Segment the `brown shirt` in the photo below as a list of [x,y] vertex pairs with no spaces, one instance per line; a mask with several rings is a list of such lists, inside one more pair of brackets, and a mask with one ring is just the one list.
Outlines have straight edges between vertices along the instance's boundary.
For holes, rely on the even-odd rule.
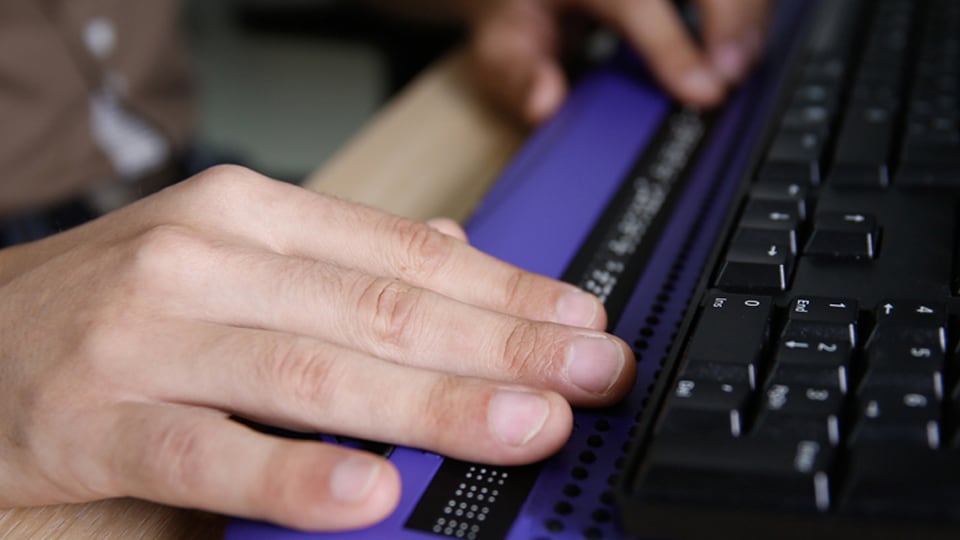
[[177,31],[179,14],[177,0],[3,0],[0,4],[0,215],[46,205],[85,193],[99,184],[121,180],[132,181],[166,166],[191,135],[192,106],[190,77]]

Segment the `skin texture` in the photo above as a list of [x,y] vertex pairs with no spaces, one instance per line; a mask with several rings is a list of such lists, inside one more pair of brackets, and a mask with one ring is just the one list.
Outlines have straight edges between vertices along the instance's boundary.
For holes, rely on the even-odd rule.
[[385,517],[397,502],[400,478],[388,462],[361,452],[314,442],[288,441],[259,434],[227,418],[231,413],[287,428],[331,432],[426,448],[460,458],[498,464],[518,464],[544,458],[562,446],[571,431],[571,405],[596,406],[614,402],[628,391],[635,372],[631,351],[620,339],[602,333],[606,318],[598,300],[568,285],[519,270],[470,248],[456,223],[439,219],[426,226],[274,181],[239,167],[219,167],[89,224],[44,240],[0,252],[0,505],[15,506],[80,501],[130,495],[166,503],[264,519],[303,529],[340,529],[366,525]]
[[[89,224],[41,241],[0,251],[0,506],[13,507],[127,496],[264,520],[309,530],[336,530],[367,526],[387,516],[399,500],[399,476],[389,462],[365,453],[323,443],[285,440],[259,434],[229,419],[230,414],[291,429],[329,432],[424,448],[458,458],[494,464],[521,464],[548,457],[566,441],[572,428],[571,406],[608,406],[627,394],[636,373],[631,351],[619,338],[602,333],[607,317],[597,299],[563,283],[525,272],[472,249],[457,223],[439,218],[424,225],[277,182],[240,167],[218,167]],[[617,29],[647,58],[660,81],[681,99],[701,106],[714,106],[759,56],[768,8],[766,0],[698,0],[703,16],[703,47],[694,45],[668,0],[461,0],[454,10],[471,23],[473,57],[478,80],[495,99],[532,125],[553,115],[568,87],[556,58],[568,13],[585,13]]]

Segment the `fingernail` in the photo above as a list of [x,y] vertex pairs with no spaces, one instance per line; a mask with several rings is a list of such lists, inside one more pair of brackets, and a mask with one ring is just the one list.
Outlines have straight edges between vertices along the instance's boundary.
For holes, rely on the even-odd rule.
[[747,52],[744,47],[733,43],[726,43],[714,49],[711,54],[711,60],[714,67],[720,75],[728,81],[738,81],[743,75],[746,69],[747,61]]
[[624,366],[625,359],[621,347],[611,340],[604,337],[596,337],[582,336],[575,339],[569,346],[567,352],[567,363],[566,367],[568,380],[585,391],[596,394],[603,394],[609,391],[618,378]]
[[696,67],[689,70],[684,76],[683,84],[687,91],[697,95],[704,99],[709,98],[711,99],[722,92],[723,88],[723,84],[713,70],[708,69],[704,67]]
[[535,122],[539,122],[551,116],[561,104],[563,98],[562,93],[558,87],[548,81],[541,80],[534,83],[526,103],[525,113],[528,118]]
[[488,421],[491,429],[495,436],[505,444],[512,446],[523,446],[531,440],[541,431],[549,412],[549,405],[545,398],[537,394],[510,390],[501,390],[491,398],[488,407]]
[[380,474],[381,464],[376,460],[364,457],[352,456],[335,466],[330,477],[330,490],[333,497],[337,500],[344,503],[356,503],[366,499],[370,493]]
[[556,322],[569,326],[590,327],[595,320],[599,311],[601,303],[595,296],[576,288],[572,288],[561,297],[557,304]]

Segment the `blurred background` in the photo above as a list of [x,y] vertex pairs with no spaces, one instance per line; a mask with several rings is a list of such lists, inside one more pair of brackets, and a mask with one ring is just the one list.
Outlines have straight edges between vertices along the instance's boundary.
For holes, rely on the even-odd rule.
[[212,152],[234,158],[270,176],[298,183],[344,144],[382,105],[422,69],[463,39],[462,28],[397,18],[371,9],[354,0],[184,0],[185,27],[194,58],[199,86],[199,142]]

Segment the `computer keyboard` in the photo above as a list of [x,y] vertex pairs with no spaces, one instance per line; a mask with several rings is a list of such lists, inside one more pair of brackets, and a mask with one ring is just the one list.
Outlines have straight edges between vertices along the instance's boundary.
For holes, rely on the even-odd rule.
[[723,234],[638,423],[618,487],[619,508],[627,532],[646,537],[879,537],[960,537],[960,301],[960,113],[960,3],[953,0],[827,1],[822,3],[780,99],[779,114],[768,126],[769,144],[756,155]]

